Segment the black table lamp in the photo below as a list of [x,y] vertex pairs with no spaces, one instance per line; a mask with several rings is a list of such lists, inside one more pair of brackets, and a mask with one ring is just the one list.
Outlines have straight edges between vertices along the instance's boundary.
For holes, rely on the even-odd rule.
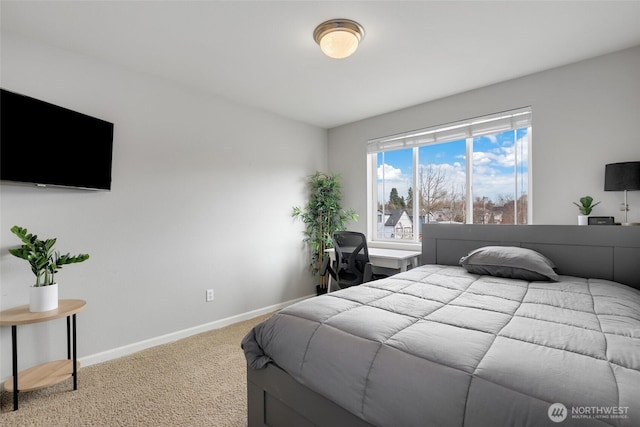
[[625,219],[624,224],[629,225],[627,216],[629,209],[627,201],[627,191],[632,190],[640,190],[640,161],[636,161],[634,162],[626,162],[607,164],[605,167],[605,191],[624,191],[624,202],[621,210],[625,210]]

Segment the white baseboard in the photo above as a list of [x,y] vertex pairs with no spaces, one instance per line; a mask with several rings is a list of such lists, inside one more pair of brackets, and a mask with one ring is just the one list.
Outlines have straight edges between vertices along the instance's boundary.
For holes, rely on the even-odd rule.
[[156,346],[176,341],[190,336],[224,327],[239,322],[251,319],[281,309],[290,305],[308,298],[315,295],[309,295],[309,296],[296,299],[233,316],[205,324],[153,338],[91,355],[82,357],[78,359],[82,367],[90,366],[96,364],[119,358],[128,355]]

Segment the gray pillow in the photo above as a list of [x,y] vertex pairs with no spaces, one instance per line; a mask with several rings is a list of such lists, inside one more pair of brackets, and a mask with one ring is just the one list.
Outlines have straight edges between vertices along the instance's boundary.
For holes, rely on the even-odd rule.
[[555,266],[552,261],[541,254],[533,250],[525,248],[510,246],[486,246],[472,251],[467,256],[460,258],[460,264],[469,272],[475,274],[487,275],[531,281],[558,281],[559,277],[554,270]]

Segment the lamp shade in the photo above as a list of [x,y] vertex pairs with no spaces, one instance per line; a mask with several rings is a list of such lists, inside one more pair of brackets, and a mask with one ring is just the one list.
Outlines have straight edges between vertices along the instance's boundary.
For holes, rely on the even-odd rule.
[[605,191],[640,190],[640,161],[636,161],[634,162],[628,162],[614,163],[605,165]]

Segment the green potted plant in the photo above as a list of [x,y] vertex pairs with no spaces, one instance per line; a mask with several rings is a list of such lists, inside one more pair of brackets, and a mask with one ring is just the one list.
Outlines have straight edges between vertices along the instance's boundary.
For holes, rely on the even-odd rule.
[[[358,214],[352,209],[346,210],[342,208],[342,201],[340,175],[336,174],[328,174],[317,172],[308,178],[309,200],[304,208],[294,206],[292,216],[300,219],[306,224],[305,237],[304,241],[309,245],[311,252],[310,268],[313,275],[318,274],[327,255],[324,250],[332,247],[332,236],[335,231],[345,230],[349,220],[358,221]],[[328,276],[319,276],[319,282],[316,289],[318,295],[327,292]]]
[[27,229],[15,225],[10,230],[24,243],[18,248],[9,249],[9,253],[28,262],[33,273],[36,277],[36,281],[30,291],[30,311],[35,312],[48,311],[58,307],[58,286],[55,280],[55,274],[64,265],[82,262],[89,258],[88,254],[69,255],[69,253],[62,255],[54,249],[56,238],[42,240],[36,235],[28,233]]
[[600,203],[600,202],[593,203],[593,199],[590,195],[579,198],[580,204],[573,202],[579,209],[581,215],[578,216],[578,225],[588,225],[588,216],[592,211],[594,207]]

